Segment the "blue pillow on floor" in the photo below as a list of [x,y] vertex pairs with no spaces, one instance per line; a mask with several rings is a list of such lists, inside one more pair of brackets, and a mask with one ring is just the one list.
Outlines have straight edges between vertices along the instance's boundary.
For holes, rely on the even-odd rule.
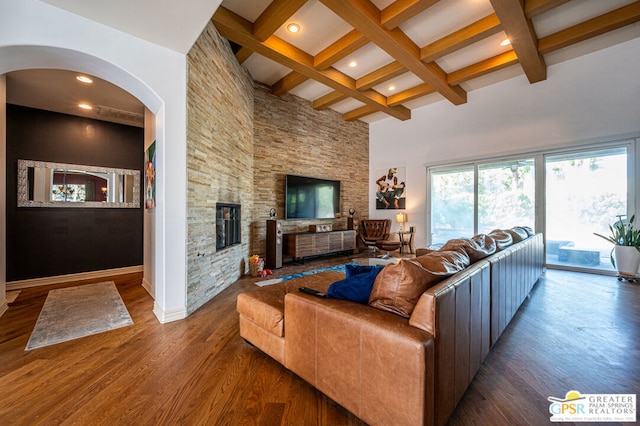
[[381,270],[383,266],[379,265],[360,265],[349,263],[345,265],[346,278],[350,278],[355,275],[369,272],[373,270]]
[[382,270],[383,266],[374,266],[369,268],[368,272],[361,272],[339,281],[335,282],[329,286],[327,293],[327,298],[332,298],[352,301],[363,304],[367,304],[371,293],[374,282],[379,272]]

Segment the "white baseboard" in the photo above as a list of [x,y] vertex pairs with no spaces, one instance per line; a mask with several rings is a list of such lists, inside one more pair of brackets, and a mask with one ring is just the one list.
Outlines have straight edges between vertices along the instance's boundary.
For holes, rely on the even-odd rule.
[[155,300],[154,290],[153,287],[146,278],[143,277],[142,283],[142,287],[146,290],[151,297]]
[[154,307],[153,312],[159,321],[162,324],[183,319],[186,318],[187,314],[186,308],[181,308],[170,311],[165,312],[157,303],[154,303]]
[[138,266],[124,267],[98,271],[94,271],[56,276],[31,279],[8,282],[6,284],[6,291],[14,290],[62,283],[72,281],[78,281],[82,280],[107,277],[117,275],[121,275],[133,273],[143,272],[143,265]]

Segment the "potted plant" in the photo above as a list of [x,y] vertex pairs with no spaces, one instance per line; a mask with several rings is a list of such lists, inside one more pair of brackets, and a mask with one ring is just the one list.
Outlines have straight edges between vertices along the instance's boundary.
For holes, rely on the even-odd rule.
[[619,279],[625,278],[635,280],[638,276],[638,270],[640,266],[640,229],[634,229],[635,214],[628,221],[622,220],[619,214],[619,220],[615,223],[609,226],[611,233],[610,237],[595,233],[594,234],[614,244],[610,257],[612,265],[617,268]]

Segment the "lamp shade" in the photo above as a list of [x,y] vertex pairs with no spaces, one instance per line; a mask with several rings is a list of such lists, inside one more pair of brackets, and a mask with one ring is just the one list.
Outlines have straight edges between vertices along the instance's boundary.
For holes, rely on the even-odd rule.
[[400,223],[404,223],[407,222],[407,214],[403,213],[400,213],[396,214],[396,222]]

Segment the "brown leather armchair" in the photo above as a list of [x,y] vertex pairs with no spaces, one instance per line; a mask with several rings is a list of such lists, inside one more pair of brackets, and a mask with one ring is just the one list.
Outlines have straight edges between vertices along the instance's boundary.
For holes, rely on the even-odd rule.
[[390,236],[391,220],[389,219],[365,219],[361,221],[361,225],[359,231],[359,236],[365,246],[369,247],[373,247],[374,251],[377,250],[376,243],[384,240],[388,240]]

